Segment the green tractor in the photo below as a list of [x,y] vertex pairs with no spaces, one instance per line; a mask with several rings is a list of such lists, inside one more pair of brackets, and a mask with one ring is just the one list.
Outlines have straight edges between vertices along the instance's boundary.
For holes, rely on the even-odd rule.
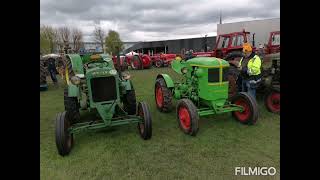
[[183,75],[183,81],[181,82],[174,83],[171,77],[166,74],[159,74],[156,79],[155,86],[155,99],[157,108],[162,112],[169,112],[172,108],[172,98],[177,99],[176,113],[179,126],[184,133],[194,136],[198,133],[198,123],[199,117],[204,116],[232,112],[232,116],[241,123],[250,125],[255,124],[259,116],[256,101],[246,93],[241,92],[236,94],[230,101],[228,98],[228,82],[227,75],[229,66],[228,62],[222,59],[211,57],[196,57],[186,61],[184,60],[179,61],[175,59],[172,63],[172,69],[177,73]]
[[[59,154],[64,156],[69,154],[73,146],[73,138],[74,134],[87,130],[96,130],[104,128],[133,123],[137,123],[140,136],[145,140],[150,139],[152,135],[152,122],[149,107],[145,102],[136,103],[135,91],[131,81],[129,74],[115,69],[113,62],[110,56],[106,54],[96,54],[89,56],[81,56],[77,54],[67,54],[63,57],[64,61],[65,77],[67,87],[64,92],[64,103],[65,111],[56,115],[56,144]],[[87,111],[92,112],[98,116],[97,120],[89,121],[84,121],[80,120],[80,111]]]

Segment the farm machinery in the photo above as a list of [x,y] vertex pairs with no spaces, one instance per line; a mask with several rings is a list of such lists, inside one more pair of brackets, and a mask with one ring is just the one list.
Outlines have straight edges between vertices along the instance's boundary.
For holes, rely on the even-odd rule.
[[[122,67],[124,68],[128,67],[128,64],[132,69],[137,70],[147,69],[150,68],[152,66],[152,62],[150,56],[146,54],[137,53],[133,52],[130,52],[125,55],[120,57],[120,62]],[[113,61],[116,62],[116,56],[113,56]]]
[[[65,76],[67,87],[64,91],[64,103],[65,111],[57,114],[56,119],[56,129],[55,133],[56,139],[56,145],[60,155],[64,156],[69,154],[73,146],[74,135],[82,131],[96,130],[116,126],[136,123],[141,137],[145,140],[150,139],[152,135],[152,122],[149,107],[145,102],[136,103],[135,91],[128,72],[122,72],[120,67],[116,69],[110,55],[104,54],[95,54],[88,56],[81,56],[78,54],[65,54],[64,58]],[[83,112],[87,111],[92,112],[98,116],[97,120],[83,121],[81,119],[80,111]],[[119,65],[120,57],[118,56],[117,61]]]
[[242,92],[238,93],[229,100],[228,97],[228,84],[227,73],[230,66],[228,62],[222,59],[211,57],[196,57],[188,60],[174,60],[171,65],[172,69],[177,73],[183,76],[183,81],[174,83],[171,77],[166,74],[159,74],[156,79],[154,92],[156,105],[161,112],[170,112],[172,109],[172,104],[173,98],[178,100],[176,108],[176,114],[178,123],[181,130],[185,133],[194,136],[197,134],[199,128],[198,125],[199,117],[203,116],[226,113],[231,112],[233,117],[238,121],[244,124],[255,124],[259,116],[256,101],[246,93]]
[[151,56],[151,59],[156,68],[164,67],[170,65],[172,61],[176,58],[176,54],[166,54],[162,53],[160,54],[153,54],[155,55]]
[[[259,83],[257,89],[257,93],[261,95],[264,99],[264,103],[268,111],[275,113],[280,113],[280,31],[270,32],[267,45],[265,43],[265,48],[261,49],[262,53],[256,50],[256,54],[257,52],[261,58],[262,62],[261,68],[262,76],[262,82]],[[231,78],[230,78],[235,86],[233,90],[233,95],[237,91],[241,91],[241,79],[239,73],[234,64],[234,68],[232,70]],[[235,59],[228,59],[231,64],[238,59],[242,58],[242,54],[237,54],[239,55],[234,54],[233,57]]]
[[[262,60],[262,75],[263,73],[262,81],[258,87],[257,93],[264,94],[264,100],[266,107],[270,112],[279,113],[280,111],[280,31],[270,32],[269,38],[265,47],[262,54],[259,54]],[[243,42],[251,42],[250,33],[244,30],[241,32],[237,32],[226,34],[219,35],[217,41],[216,46],[214,50],[210,52],[194,52],[192,57],[213,57],[222,58],[230,63],[230,65],[227,77],[229,82],[229,97],[235,96],[237,92],[241,91],[241,79],[235,61],[239,61],[243,56],[242,49]],[[254,33],[252,36],[252,44],[254,52],[259,53],[258,49],[255,46]]]

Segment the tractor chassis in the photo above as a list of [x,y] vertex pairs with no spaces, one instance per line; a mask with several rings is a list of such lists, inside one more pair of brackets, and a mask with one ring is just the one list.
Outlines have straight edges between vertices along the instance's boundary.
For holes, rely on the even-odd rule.
[[84,122],[73,124],[68,130],[69,133],[73,134],[85,131],[92,130],[102,129],[104,128],[116,126],[121,125],[131,124],[136,123],[143,122],[142,118],[140,116],[132,115],[126,115],[128,116],[116,117],[106,121],[101,120],[95,121]]
[[208,107],[204,108],[201,108],[197,109],[199,117],[200,116],[204,116],[217,114],[221,114],[229,112],[238,111],[242,112],[243,111],[243,107],[238,105],[233,104],[229,104],[227,105],[226,105],[222,107],[214,108],[212,109]]

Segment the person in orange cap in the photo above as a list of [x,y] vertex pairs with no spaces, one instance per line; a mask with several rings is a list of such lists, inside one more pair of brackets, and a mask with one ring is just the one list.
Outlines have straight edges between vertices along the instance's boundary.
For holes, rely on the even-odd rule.
[[242,81],[242,91],[244,92],[248,92],[248,94],[252,96],[255,100],[256,96],[256,89],[262,79],[261,78],[261,61],[260,57],[253,52],[251,45],[248,43],[244,43],[243,46],[243,50],[244,56],[240,61],[238,65],[239,71],[240,69],[240,74]]

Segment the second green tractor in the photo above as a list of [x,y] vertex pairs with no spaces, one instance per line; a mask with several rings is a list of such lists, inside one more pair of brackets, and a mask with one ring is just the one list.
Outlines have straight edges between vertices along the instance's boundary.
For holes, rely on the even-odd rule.
[[254,99],[246,93],[242,92],[238,93],[230,99],[228,97],[229,86],[227,76],[229,66],[228,62],[222,59],[211,57],[198,57],[187,60],[174,60],[172,63],[172,69],[183,77],[182,82],[174,82],[172,78],[167,74],[159,74],[156,79],[154,92],[156,105],[161,112],[170,112],[173,108],[173,98],[177,100],[176,111],[177,120],[180,128],[184,133],[194,136],[196,135],[199,129],[198,123],[199,117],[211,115],[227,113],[231,112],[233,117],[238,121],[242,123],[251,125],[256,123],[259,115],[258,112],[256,100]]

